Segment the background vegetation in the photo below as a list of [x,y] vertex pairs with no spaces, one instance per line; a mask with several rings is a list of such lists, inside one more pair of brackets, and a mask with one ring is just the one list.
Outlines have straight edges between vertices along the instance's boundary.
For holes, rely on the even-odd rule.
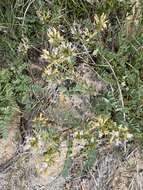
[[[31,147],[39,146],[38,143],[45,142],[47,146],[47,150],[44,154],[44,160],[49,164],[54,162],[54,154],[59,151],[59,147],[62,141],[66,139],[68,143],[68,149],[64,172],[67,176],[68,167],[72,159],[72,153],[73,139],[84,140],[85,142],[81,154],[85,155],[85,167],[89,167],[95,153],[96,146],[103,138],[107,139],[110,144],[115,143],[117,146],[127,144],[130,140],[137,141],[141,144],[143,137],[143,66],[142,62],[143,58],[143,17],[142,13],[143,7],[142,1],[122,0],[104,0],[100,1],[96,0],[32,0],[6,0],[0,2],[0,102],[0,132],[3,137],[8,136],[8,124],[14,112],[19,111],[22,115],[26,112],[32,115],[39,104],[43,104],[48,105],[47,101],[43,103],[40,94],[45,92],[45,85],[58,84],[58,94],[64,103],[66,97],[70,97],[73,94],[86,94],[90,95],[92,107],[92,116],[80,121],[73,122],[66,128],[68,132],[65,136],[65,131],[47,127],[50,122],[44,112],[37,112],[32,119],[32,127],[33,135],[28,139]],[[89,88],[86,83],[81,80],[75,70],[82,64],[89,65],[98,78],[98,80],[103,82],[105,88],[99,92],[93,87]],[[51,101],[50,91],[45,93],[47,93]],[[57,91],[54,91],[55,96]]]

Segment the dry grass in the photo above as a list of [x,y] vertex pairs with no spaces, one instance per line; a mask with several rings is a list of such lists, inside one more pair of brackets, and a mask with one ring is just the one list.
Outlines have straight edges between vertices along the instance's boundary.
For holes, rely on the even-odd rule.
[[98,154],[96,159],[95,157],[95,163],[93,167],[84,177],[80,177],[74,178],[68,183],[67,184],[65,189],[80,190],[142,190],[143,188],[143,165],[142,154],[138,147],[135,147],[130,150],[129,149],[125,152],[122,150],[116,150],[109,146],[105,146],[105,147],[100,148]]

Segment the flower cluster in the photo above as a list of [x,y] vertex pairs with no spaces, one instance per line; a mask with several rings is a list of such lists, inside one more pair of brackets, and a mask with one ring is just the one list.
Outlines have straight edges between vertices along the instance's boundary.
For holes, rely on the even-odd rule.
[[[51,47],[49,50],[45,49],[44,48],[41,57],[41,58],[45,60],[49,63],[47,67],[45,67],[45,69],[43,73],[43,77],[47,77],[58,76],[58,77],[63,73],[63,69],[64,70],[68,70],[73,68],[73,59],[76,54],[75,48],[72,44],[64,39],[63,36],[61,36],[59,31],[58,31],[55,28],[49,29],[47,33],[48,39]],[[61,71],[62,69],[62,72],[59,71]]]
[[109,117],[102,116],[100,116],[90,122],[90,125],[93,131],[94,128],[98,133],[98,139],[102,139],[100,138],[105,137],[109,139],[110,144],[121,145],[123,143],[130,141],[133,137],[133,136],[129,131],[129,130],[126,126],[120,125],[122,124],[118,125],[115,121],[114,123]]
[[45,162],[49,165],[53,163],[54,161],[54,157],[57,152],[58,154],[58,150],[60,143],[60,139],[59,134],[55,133],[57,132],[52,131],[48,130],[50,131],[38,131],[38,134],[35,130],[35,136],[33,137],[27,137],[26,145],[24,146],[25,150],[30,150],[33,155],[36,151],[38,153],[41,161]]
[[92,26],[90,29],[88,27],[84,27],[84,28],[79,24],[74,24],[71,28],[71,32],[73,36],[73,38],[75,38],[79,40],[81,37],[84,41],[88,42],[92,40],[96,37],[97,32],[93,27],[92,29],[93,25]]
[[100,16],[97,15],[97,14],[94,16],[95,24],[98,30],[101,31],[102,31],[107,28],[107,25],[108,21],[106,16],[104,13]]
[[38,10],[37,12],[36,10],[36,13],[38,17],[42,24],[43,24],[47,23],[50,19],[50,12],[42,10]]
[[63,36],[61,36],[59,31],[58,31],[53,27],[54,28],[50,28],[47,33],[48,39],[49,39],[49,43],[54,46],[57,46],[61,44],[64,40]]
[[29,48],[30,47],[28,38],[24,36],[23,36],[20,43],[19,44],[18,48],[18,52],[23,54],[24,56],[26,54]]
[[48,123],[48,119],[41,113],[40,112],[39,116],[38,116],[33,119],[33,123],[37,126],[44,126]]

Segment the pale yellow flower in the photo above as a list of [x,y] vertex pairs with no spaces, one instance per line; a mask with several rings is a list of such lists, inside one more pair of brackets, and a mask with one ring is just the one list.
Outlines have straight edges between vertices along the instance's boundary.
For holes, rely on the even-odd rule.
[[52,68],[50,66],[49,68],[45,68],[44,72],[42,73],[47,76],[48,74],[48,76],[52,74]]
[[33,121],[33,122],[37,123],[35,122],[39,122],[43,124],[47,124],[45,123],[49,120],[44,116],[43,115],[41,112],[38,117],[34,118]]
[[107,17],[104,13],[100,16],[97,15],[97,13],[94,17],[95,22],[97,27],[100,31],[102,31],[107,28],[107,24],[108,22]]
[[54,45],[55,46],[59,45],[64,39],[63,38],[60,34],[59,30],[58,32],[54,27],[52,28],[51,28],[48,30],[47,35],[49,39],[50,44]]
[[127,133],[127,138],[128,140],[133,138],[133,134]]
[[23,36],[20,43],[19,42],[18,51],[19,52],[25,55],[27,52],[29,48],[30,47],[28,38],[24,36]]
[[42,24],[44,24],[49,21],[50,17],[50,12],[46,11],[45,11],[40,10],[36,11],[36,13],[38,17]]
[[43,59],[48,60],[50,56],[50,52],[48,50],[44,49],[43,50],[41,57]]

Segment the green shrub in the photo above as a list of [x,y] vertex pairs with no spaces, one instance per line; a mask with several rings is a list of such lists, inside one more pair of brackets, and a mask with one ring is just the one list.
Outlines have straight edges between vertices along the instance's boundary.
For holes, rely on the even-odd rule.
[[[9,1],[1,2],[2,9],[0,11],[0,30],[1,40],[0,38],[3,59],[6,64],[5,68],[3,66],[0,72],[0,129],[5,136],[6,123],[10,120],[10,117],[19,102],[31,111],[31,107],[39,104],[39,95],[45,87],[35,84],[29,73],[29,65],[33,64],[32,60],[38,60],[30,57],[29,53],[33,48],[36,52],[36,56],[46,64],[42,70],[42,74],[41,79],[47,84],[51,84],[55,83],[59,85],[58,91],[63,101],[65,96],[71,97],[74,94],[89,94],[91,98],[97,95],[92,103],[92,109],[93,117],[87,118],[87,120],[72,127],[71,134],[76,134],[73,138],[83,139],[86,142],[84,148],[83,153],[90,157],[90,152],[95,153],[96,145],[100,140],[101,136],[107,139],[109,143],[116,143],[117,136],[120,142],[126,143],[132,135],[136,138],[142,139],[143,131],[143,93],[142,38],[142,5],[141,1],[134,3],[130,1],[109,0],[105,1],[89,1],[75,0],[31,1]],[[91,67],[94,73],[105,83],[106,89],[104,92],[96,93],[94,88],[89,88],[76,74],[78,64],[85,64]],[[63,135],[70,145],[67,157],[67,162],[65,168],[69,168],[69,163],[71,164],[72,156],[72,143]],[[75,87],[67,89],[63,84],[65,80],[76,81],[77,85]],[[40,128],[32,127],[35,131],[44,129],[47,124],[46,118],[37,123]],[[93,123],[95,132],[91,133]],[[45,130],[44,132],[48,134],[52,131]],[[53,152],[58,151],[57,145]],[[32,98],[33,93],[37,98]],[[52,150],[47,153],[52,155]],[[39,115],[35,117],[36,122]],[[92,155],[90,160],[92,163]]]

